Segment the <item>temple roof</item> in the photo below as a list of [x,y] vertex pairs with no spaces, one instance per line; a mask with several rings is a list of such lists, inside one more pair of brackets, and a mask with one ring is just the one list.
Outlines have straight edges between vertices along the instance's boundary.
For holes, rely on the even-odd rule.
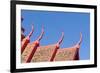
[[61,48],[58,50],[54,59],[54,61],[61,61],[74,60],[77,54],[75,53],[79,52],[76,47],[72,47],[70,48],[62,48],[61,50]]
[[[80,38],[79,40],[74,46],[66,48],[60,48],[60,46],[64,38],[64,32],[62,32],[62,34],[60,38],[57,43],[49,45],[44,46],[40,45],[40,41],[42,38],[44,34],[44,30],[43,26],[41,32],[39,36],[36,40],[31,43],[30,42],[30,38],[34,30],[33,28],[33,24],[32,26],[32,29],[28,35],[26,37],[22,34],[21,33],[21,38],[24,40],[21,40],[21,59],[22,63],[27,62],[37,62],[52,61],[60,61],[75,60],[79,60],[79,50],[82,40],[82,33],[80,33]],[[21,29],[24,33],[24,29],[22,28]]]
[[[80,41],[79,39],[78,43],[75,43],[77,44],[71,47],[66,48],[62,48],[58,47],[57,49],[58,42],[55,44],[43,46],[39,45],[35,48],[36,45],[37,44],[35,40],[33,43],[29,43],[25,49],[25,50],[22,55],[22,62],[27,62],[28,57],[32,55],[29,54],[33,52],[31,52],[33,49],[34,53],[34,55],[33,53],[31,60],[30,58],[31,62],[42,62],[51,61],[50,59],[53,57],[52,61],[61,61],[75,60],[79,60],[79,51],[80,45],[82,41],[82,34],[80,34]],[[38,39],[39,41],[39,38],[42,38],[43,34],[43,30]],[[63,41],[61,39],[63,38],[63,34],[59,42],[61,43]],[[55,52],[55,55],[52,54],[54,54]],[[34,50],[35,49],[35,52]],[[56,49],[56,52],[55,51]]]
[[53,45],[48,45],[46,46],[42,46],[38,47],[31,61],[32,62],[43,62],[50,61],[51,58],[54,51],[55,51],[55,47],[57,46]]

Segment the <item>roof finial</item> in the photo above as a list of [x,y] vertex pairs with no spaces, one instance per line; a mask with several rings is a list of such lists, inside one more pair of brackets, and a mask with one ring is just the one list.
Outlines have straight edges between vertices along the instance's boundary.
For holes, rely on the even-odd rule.
[[59,46],[62,42],[64,37],[64,32],[62,32],[62,35],[60,39],[57,43]]
[[77,44],[80,45],[82,41],[82,33],[80,31],[80,39]]
[[50,60],[51,61],[53,61],[58,49],[59,49],[59,47],[63,40],[64,36],[64,32],[62,32],[62,35],[60,39],[57,43],[54,51]]
[[82,40],[82,33],[80,31],[80,39],[76,45],[74,46],[77,47],[79,50]]
[[38,41],[40,41],[42,39],[44,32],[44,27],[42,25],[42,31],[40,35],[37,40]]
[[32,24],[32,29],[28,36],[30,38],[34,30],[33,26]]

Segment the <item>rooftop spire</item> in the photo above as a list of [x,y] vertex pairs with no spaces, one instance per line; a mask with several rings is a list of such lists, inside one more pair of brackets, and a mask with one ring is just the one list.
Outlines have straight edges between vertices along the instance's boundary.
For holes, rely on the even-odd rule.
[[64,37],[64,32],[62,32],[62,35],[58,42],[57,41],[56,47],[59,48],[59,46],[62,42]]
[[21,49],[21,53],[23,53],[24,50],[27,45],[30,41],[30,38],[34,30],[33,31],[33,26],[32,24],[32,29],[28,36],[24,39],[23,40],[25,41],[22,41]]
[[61,37],[57,43],[58,44],[60,45],[62,43],[64,36],[64,32],[62,32],[62,36]]
[[50,60],[51,61],[53,61],[58,49],[59,49],[59,45],[62,43],[64,36],[64,32],[62,32],[62,36],[61,37],[57,43],[54,51]]
[[32,29],[30,33],[28,35],[29,39],[30,38],[34,30],[33,26],[32,24]]
[[42,30],[40,35],[37,40],[38,41],[40,41],[42,39],[44,32],[44,27],[42,25]]
[[79,50],[82,40],[82,33],[80,31],[80,39],[76,45],[74,46],[77,47]]
[[80,45],[82,41],[82,33],[80,31],[80,39],[77,44]]
[[42,38],[44,33],[44,28],[42,26],[42,31],[40,35],[34,43],[35,45],[32,50],[32,51],[29,56],[26,62],[30,62],[36,51],[38,46],[39,46],[39,42]]

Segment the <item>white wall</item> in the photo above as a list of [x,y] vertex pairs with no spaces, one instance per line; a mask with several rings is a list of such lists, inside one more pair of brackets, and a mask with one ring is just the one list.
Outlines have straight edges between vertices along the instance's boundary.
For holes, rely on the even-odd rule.
[[[0,3],[0,73],[9,73],[10,71],[10,0],[1,0]],[[44,71],[38,72],[35,73],[48,73],[46,72],[51,73],[56,73],[54,72],[58,73],[56,72],[61,73],[77,73],[75,72],[80,73],[88,73],[86,72],[91,73],[99,73],[100,71],[100,32],[99,34],[100,28],[100,20],[99,22],[100,16],[100,5],[99,0],[98,1],[97,3],[97,0],[33,0],[36,1],[45,1],[54,2],[69,3],[85,4],[89,4],[94,5],[98,4],[98,28],[97,26],[98,30],[98,67],[96,68],[92,68],[78,69],[63,70],[48,71]]]

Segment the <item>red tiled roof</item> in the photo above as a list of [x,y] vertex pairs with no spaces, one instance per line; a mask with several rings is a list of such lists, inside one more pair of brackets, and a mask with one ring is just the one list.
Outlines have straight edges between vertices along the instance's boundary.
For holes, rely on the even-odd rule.
[[54,61],[61,61],[74,60],[76,56],[76,54],[78,51],[79,50],[75,47],[70,47],[72,48],[66,48],[60,49],[58,50],[54,59]]
[[32,35],[33,31],[33,27],[32,25],[32,30],[27,37],[26,37],[20,42],[22,43],[21,46],[21,61],[22,63],[31,62],[39,62],[54,61],[60,61],[75,60],[79,60],[79,51],[80,45],[82,41],[82,34],[80,34],[80,40],[79,41],[75,46],[67,48],[62,48],[61,50],[60,45],[60,44],[63,40],[64,36],[64,33],[62,33],[62,35],[60,39],[56,44],[44,46],[40,46],[39,43],[39,42],[42,38],[44,33],[44,29],[42,27],[42,31],[40,35],[36,41],[32,43],[30,43],[30,36]]

